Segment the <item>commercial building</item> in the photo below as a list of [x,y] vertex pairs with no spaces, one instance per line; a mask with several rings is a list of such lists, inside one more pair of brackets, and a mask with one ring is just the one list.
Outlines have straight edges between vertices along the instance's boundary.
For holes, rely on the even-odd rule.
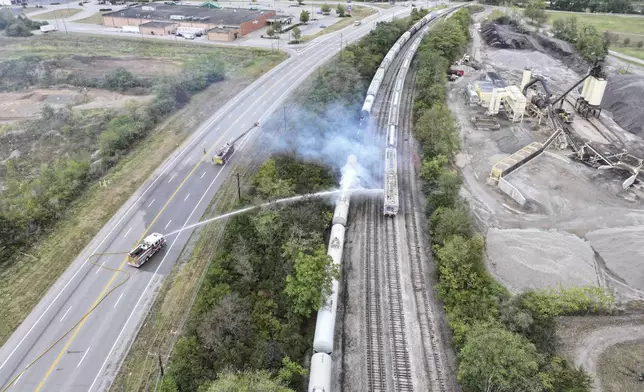
[[[142,33],[170,34],[178,28],[183,27],[197,28],[202,29],[209,39],[223,41],[230,41],[266,26],[269,19],[274,18],[277,13],[273,10],[222,9],[194,6],[158,4],[152,3],[148,5],[132,7],[104,14],[103,18],[104,26],[116,27],[131,26],[140,26]],[[147,25],[152,22],[166,23],[163,25],[159,24]]]

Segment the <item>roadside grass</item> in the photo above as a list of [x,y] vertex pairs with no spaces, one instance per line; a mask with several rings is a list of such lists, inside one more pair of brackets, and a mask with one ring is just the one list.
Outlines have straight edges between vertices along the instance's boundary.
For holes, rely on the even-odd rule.
[[82,11],[81,9],[71,8],[73,9],[60,9],[40,14],[32,16],[31,19],[45,20],[58,19],[62,19],[70,17]]
[[[4,343],[56,280],[119,208],[148,178],[165,159],[204,121],[218,108],[241,91],[254,80],[286,58],[285,53],[249,50],[244,57],[244,49],[232,49],[229,57],[227,49],[204,47],[211,51],[219,51],[229,66],[226,83],[216,83],[193,97],[188,105],[173,115],[158,127],[101,179],[107,181],[107,188],[97,184],[90,185],[48,232],[13,264],[0,272],[0,336],[0,344]],[[110,54],[115,54],[120,47],[123,53],[163,53],[173,58],[193,56],[203,50],[196,45],[170,45],[169,49],[158,43],[124,42],[112,38],[103,40],[75,35],[73,40],[62,36],[55,39],[31,40],[35,45],[29,52],[28,43],[20,44],[25,46],[19,53],[34,53],[52,55],[56,53],[90,53],[103,54],[101,48],[109,49]],[[0,54],[4,54],[7,49],[0,40]],[[77,46],[72,52],[72,44]],[[90,43],[97,43],[95,48]]]
[[305,42],[309,41],[326,34],[338,31],[350,25],[359,20],[361,20],[371,15],[376,13],[377,11],[371,8],[362,6],[355,6],[352,10],[352,17],[346,17],[324,29],[316,33],[311,35],[307,35],[302,37],[301,42]]
[[637,379],[644,371],[644,364],[641,359],[644,358],[644,340],[637,341],[617,344],[609,348],[600,355],[597,366],[599,379],[595,381],[601,388],[605,392],[633,392],[642,391],[642,383]]
[[[640,48],[629,46],[630,47],[618,46],[611,46],[610,49],[623,54],[634,57],[639,59],[644,60],[644,47]],[[642,66],[643,65],[633,62],[632,63],[636,65]],[[623,59],[619,59],[623,61],[629,61],[624,59]],[[642,37],[643,42],[644,41],[644,37]]]
[[100,12],[98,12],[86,18],[75,20],[72,22],[75,23],[94,24],[99,25],[103,25],[103,19],[102,15],[104,15]]
[[34,7],[30,8],[23,8],[22,13],[26,15],[39,11],[44,10],[41,8],[37,8]]
[[585,13],[563,12],[547,12],[548,18],[548,24],[552,24],[555,20],[567,18],[571,16],[577,17],[580,22],[595,26],[599,31],[610,31],[616,33],[625,33],[644,34],[644,18],[640,16],[630,16],[596,15]]

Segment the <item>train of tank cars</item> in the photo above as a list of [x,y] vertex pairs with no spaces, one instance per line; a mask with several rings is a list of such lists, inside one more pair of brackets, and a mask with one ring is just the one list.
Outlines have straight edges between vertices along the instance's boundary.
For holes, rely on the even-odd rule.
[[[332,293],[327,299],[324,306],[318,312],[315,331],[313,348],[315,352],[311,360],[310,375],[308,392],[331,392],[331,382],[332,360],[330,355],[333,351],[334,345],[334,333],[338,296],[338,281],[334,280],[332,284]],[[396,150],[398,109],[405,75],[422,37],[418,37],[414,43],[403,64],[405,71],[399,75],[389,116],[387,134],[386,157],[385,169],[394,173],[386,173],[386,179],[392,175],[394,179],[387,190],[387,179],[385,182],[385,215],[395,215],[398,209],[398,197],[396,165]],[[360,123],[363,127],[369,122],[374,101],[387,70],[406,42],[417,32],[431,21],[449,10],[443,10],[426,15],[399,38],[389,51],[381,63],[369,87],[361,113]],[[349,209],[350,189],[340,195],[333,216],[330,240],[327,254],[332,258],[334,264],[339,266],[342,260],[345,231]]]

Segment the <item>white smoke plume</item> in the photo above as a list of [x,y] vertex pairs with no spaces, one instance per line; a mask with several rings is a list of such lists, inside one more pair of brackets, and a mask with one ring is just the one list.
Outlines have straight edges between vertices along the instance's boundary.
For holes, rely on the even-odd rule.
[[267,123],[265,129],[274,131],[265,134],[264,146],[273,153],[294,153],[300,158],[305,160],[324,163],[341,172],[342,177],[340,185],[343,189],[382,188],[381,175],[384,146],[377,144],[373,137],[365,137],[365,130],[358,127],[357,114],[358,110],[354,106],[350,108],[338,104],[329,106],[323,113],[311,111],[298,105],[291,105],[277,112]]

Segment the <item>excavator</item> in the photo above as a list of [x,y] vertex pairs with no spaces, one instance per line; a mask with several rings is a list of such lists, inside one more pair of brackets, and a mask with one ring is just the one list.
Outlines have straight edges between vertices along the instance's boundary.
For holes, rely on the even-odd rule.
[[256,127],[259,127],[259,122],[255,122],[250,128],[235,139],[227,143],[220,148],[215,154],[212,159],[214,164],[224,165],[230,158],[234,152],[235,143],[238,141]]

